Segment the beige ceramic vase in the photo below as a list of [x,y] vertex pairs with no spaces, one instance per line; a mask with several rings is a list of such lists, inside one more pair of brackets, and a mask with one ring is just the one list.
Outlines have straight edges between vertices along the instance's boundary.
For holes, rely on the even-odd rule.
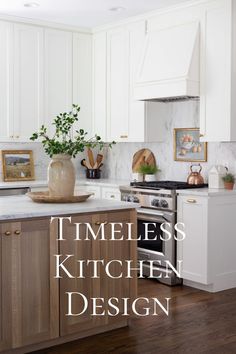
[[56,154],[58,155],[53,155],[52,159],[48,167],[48,184],[49,192],[50,196],[70,197],[74,195],[75,179],[76,181],[75,173],[75,169],[73,164],[71,160],[71,156],[64,154]]

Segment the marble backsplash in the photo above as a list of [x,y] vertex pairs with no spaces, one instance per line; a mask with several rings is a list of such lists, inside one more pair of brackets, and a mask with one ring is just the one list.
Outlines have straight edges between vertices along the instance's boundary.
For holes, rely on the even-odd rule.
[[[164,117],[164,121],[163,142],[155,143],[118,143],[111,149],[105,149],[104,153],[105,157],[104,165],[102,169],[102,178],[122,179],[127,180],[131,178],[132,170],[132,158],[135,152],[144,147],[152,150],[156,158],[157,163],[161,170],[158,174],[158,179],[163,179],[180,180],[185,181],[188,174],[190,163],[184,162],[176,162],[173,158],[173,128],[195,127],[199,127],[199,103],[195,101],[184,101],[186,102],[164,103],[156,103],[157,107],[157,120],[159,111]],[[223,164],[227,163],[230,170],[236,174],[236,142],[234,143],[208,143],[208,162],[202,163],[203,169],[203,176],[207,179],[208,172],[211,167],[216,164]],[[34,153],[35,171],[36,179],[41,180],[46,178],[49,159],[44,152],[40,143],[0,143],[0,150],[4,150],[17,149],[21,150],[26,149],[32,149]],[[84,168],[80,165],[80,161],[84,157],[84,153],[78,156],[74,161],[76,167],[78,178],[85,175]],[[0,180],[2,180],[2,170],[0,170]]]

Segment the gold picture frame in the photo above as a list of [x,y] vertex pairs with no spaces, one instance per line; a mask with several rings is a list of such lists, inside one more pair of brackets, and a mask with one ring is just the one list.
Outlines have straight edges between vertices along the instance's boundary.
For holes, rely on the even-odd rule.
[[193,162],[207,162],[207,142],[200,142],[200,128],[175,128],[174,131],[174,161]]
[[18,181],[34,180],[35,178],[34,170],[33,151],[31,150],[2,150],[2,161],[3,175],[3,179],[5,182]]

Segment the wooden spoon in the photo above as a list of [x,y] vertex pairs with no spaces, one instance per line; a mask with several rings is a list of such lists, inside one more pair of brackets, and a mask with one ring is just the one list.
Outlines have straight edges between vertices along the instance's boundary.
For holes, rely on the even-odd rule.
[[103,155],[101,154],[97,154],[97,156],[96,161],[94,165],[94,169],[98,169],[101,164],[103,159]]
[[81,161],[81,165],[87,168],[87,169],[91,169],[91,167],[89,163],[84,159],[82,160]]
[[92,148],[88,148],[87,150],[89,161],[90,164],[92,169],[94,168],[95,163],[93,153],[91,149]]

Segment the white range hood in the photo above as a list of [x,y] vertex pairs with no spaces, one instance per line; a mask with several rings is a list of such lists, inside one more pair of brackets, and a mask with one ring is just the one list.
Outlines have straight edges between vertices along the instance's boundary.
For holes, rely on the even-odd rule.
[[140,65],[137,74],[137,80],[134,87],[134,99],[139,100],[157,100],[161,101],[191,98],[199,96],[199,67],[200,63],[199,36],[199,23],[194,22],[153,31],[148,34],[146,39]]

